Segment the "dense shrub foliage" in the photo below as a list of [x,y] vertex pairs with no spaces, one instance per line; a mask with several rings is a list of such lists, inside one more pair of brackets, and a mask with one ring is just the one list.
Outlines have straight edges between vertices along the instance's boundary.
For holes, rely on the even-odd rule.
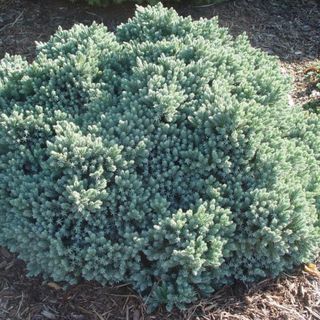
[[63,280],[73,283],[80,278],[93,279],[103,283],[130,282],[142,295],[149,296],[148,305],[155,306],[163,302],[169,309],[174,305],[180,307],[222,286],[239,280],[248,282],[279,274],[313,258],[318,249],[319,239],[318,215],[320,203],[319,136],[320,123],[316,115],[305,113],[300,107],[290,108],[287,100],[290,81],[280,73],[277,60],[251,47],[245,35],[234,39],[213,20],[193,21],[159,5],[155,7],[138,8],[135,17],[111,33],[102,25],[76,25],[69,31],[60,30],[46,43],[38,43],[36,59],[30,64],[18,56],[5,56],[0,66],[0,242],[26,261],[30,275],[42,274],[58,281]]

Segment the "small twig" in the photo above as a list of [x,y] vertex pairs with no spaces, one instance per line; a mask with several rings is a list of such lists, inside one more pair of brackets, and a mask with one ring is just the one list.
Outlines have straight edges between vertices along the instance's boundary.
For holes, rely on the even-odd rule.
[[89,15],[95,16],[100,18],[101,22],[103,22],[104,18],[103,20],[103,16],[102,18],[101,16],[97,14],[92,12],[87,11],[85,12]]
[[95,310],[93,310],[95,314],[96,314],[99,319],[100,320],[104,320],[104,317],[100,314],[94,309]]
[[304,307],[316,318],[314,319],[319,319],[320,320],[320,315],[317,313],[311,310],[312,309],[308,307]]
[[111,296],[123,298],[134,298],[140,300],[140,297],[139,297],[135,295],[130,295],[120,294],[106,293],[107,296]]
[[206,8],[211,7],[217,5],[217,3],[212,3],[214,4],[201,5],[191,6],[194,8]]
[[24,294],[22,291],[21,299],[19,303],[18,310],[16,312],[16,316],[19,316],[19,313],[22,306],[22,304],[24,300]]
[[0,30],[0,32],[4,30],[5,28],[9,26],[12,27],[16,24],[23,14],[24,12],[24,10],[22,10],[22,11],[14,21],[8,24],[3,26]]
[[129,309],[127,304],[126,307],[126,320],[129,320]]

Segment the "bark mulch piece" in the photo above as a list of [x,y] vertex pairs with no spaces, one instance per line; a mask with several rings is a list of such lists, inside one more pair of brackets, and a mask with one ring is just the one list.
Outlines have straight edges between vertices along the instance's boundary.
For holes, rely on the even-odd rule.
[[[197,320],[234,319],[244,320],[251,319],[289,320],[320,319],[320,285],[319,276],[300,271],[293,275],[284,275],[275,280],[267,280],[247,288],[242,284],[224,288],[208,299],[199,301],[182,313],[175,310],[170,313],[160,309],[156,313],[149,315],[141,298],[126,284],[115,287],[102,287],[93,282],[84,282],[64,290],[59,283],[45,282],[39,277],[30,279],[26,275],[24,263],[4,249],[0,247],[0,320],[91,320],[122,319],[127,320],[193,319]],[[196,19],[203,17],[209,18],[218,15],[221,26],[229,27],[232,34],[237,35],[246,31],[253,46],[260,48],[270,54],[279,56],[284,71],[292,75],[294,82],[292,97],[295,103],[304,103],[312,100],[312,90],[306,81],[304,72],[306,68],[320,62],[320,1],[312,0],[237,0],[217,5],[195,6],[183,4],[174,6],[181,15],[191,15]],[[13,54],[22,54],[31,62],[34,56],[35,41],[47,41],[60,24],[64,28],[69,28],[75,23],[90,24],[94,21],[103,23],[112,30],[133,15],[135,6],[131,4],[110,6],[106,8],[97,8],[91,7],[82,2],[74,4],[63,0],[46,1],[42,0],[0,0],[0,60],[6,52]]]

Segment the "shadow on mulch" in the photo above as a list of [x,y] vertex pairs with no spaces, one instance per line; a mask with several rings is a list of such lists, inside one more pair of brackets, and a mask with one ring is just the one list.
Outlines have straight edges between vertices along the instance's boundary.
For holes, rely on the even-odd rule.
[[[239,319],[243,320],[252,319],[287,320],[320,319],[320,298],[319,281],[300,271],[293,275],[285,275],[276,280],[267,280],[248,288],[241,287],[241,294],[236,290],[239,286],[224,288],[207,300],[201,300],[183,313],[176,310],[169,314],[163,310],[158,310],[154,315],[147,315],[142,299],[126,285],[115,287],[102,287],[92,282],[84,282],[65,291],[56,283],[45,283],[39,278],[27,279],[24,264],[4,249],[0,249],[0,320],[107,320],[126,319],[130,320],[203,319]],[[246,31],[253,46],[258,47],[270,54],[279,56],[284,69],[293,76],[295,83],[292,95],[296,103],[309,102],[310,96],[304,76],[304,69],[320,60],[320,1],[307,0],[237,0],[214,6],[175,5],[176,10],[183,15],[191,15],[195,18],[219,16],[220,25],[229,27],[232,34],[237,35]],[[11,54],[23,54],[31,62],[34,56],[35,41],[47,41],[60,24],[64,28],[69,28],[75,23],[90,24],[94,21],[104,23],[113,31],[118,24],[125,21],[134,14],[134,5],[115,5],[104,8],[95,8],[82,3],[73,4],[62,0],[0,0],[0,59],[7,52]]]
[[319,279],[307,273],[300,271],[293,275],[284,275],[275,280],[268,279],[249,288],[240,283],[232,287],[226,287],[217,292],[209,299],[199,301],[183,312],[176,310],[169,313],[161,309],[151,315],[147,313],[142,299],[126,284],[114,287],[103,287],[93,282],[84,282],[64,290],[57,284],[53,282],[45,282],[39,277],[31,279],[26,277],[25,264],[0,246],[0,320],[108,320],[207,320],[211,319],[234,320],[264,319],[273,320],[287,320],[320,319],[320,302]]

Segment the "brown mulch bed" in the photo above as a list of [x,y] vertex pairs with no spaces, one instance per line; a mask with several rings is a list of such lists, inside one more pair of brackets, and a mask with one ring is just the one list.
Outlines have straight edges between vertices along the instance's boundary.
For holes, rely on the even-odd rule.
[[[24,263],[0,247],[0,320],[40,320],[55,319],[85,320],[128,319],[132,320],[149,319],[242,319],[275,319],[299,320],[308,319],[320,319],[320,283],[318,277],[299,270],[293,275],[285,275],[275,280],[266,280],[249,288],[242,284],[232,287],[227,287],[216,293],[209,299],[200,301],[182,313],[175,310],[170,313],[160,310],[151,315],[147,314],[141,298],[126,285],[115,287],[102,287],[92,282],[85,282],[64,290],[57,284],[44,282],[41,278],[27,279]],[[306,68],[320,61],[320,1],[308,0],[237,0],[214,6],[175,5],[177,11],[183,15],[191,15],[195,18],[219,16],[221,26],[228,26],[232,34],[247,33],[252,45],[280,58],[283,69],[294,77],[293,100],[297,103],[306,103],[312,98],[312,90],[306,81],[304,73]],[[134,13],[134,5],[114,5],[107,8],[94,8],[82,3],[73,4],[62,0],[0,0],[0,59],[7,52],[11,54],[22,54],[32,61],[34,55],[35,41],[46,41],[59,25],[68,29],[75,23],[91,24],[94,20],[106,24],[112,31],[120,23],[125,21]]]
[[295,274],[281,276],[277,280],[268,279],[250,287],[246,287],[240,283],[232,287],[226,287],[217,292],[209,299],[202,299],[183,312],[176,310],[169,313],[161,309],[152,314],[148,314],[141,298],[126,284],[115,287],[103,287],[93,282],[85,282],[70,287],[65,290],[58,284],[53,282],[45,282],[39,277],[31,279],[26,277],[26,273],[24,263],[16,258],[5,249],[0,247],[0,319],[7,320],[116,320],[210,320],[250,320],[303,320],[320,319],[320,284],[318,272],[311,274],[298,269]]

